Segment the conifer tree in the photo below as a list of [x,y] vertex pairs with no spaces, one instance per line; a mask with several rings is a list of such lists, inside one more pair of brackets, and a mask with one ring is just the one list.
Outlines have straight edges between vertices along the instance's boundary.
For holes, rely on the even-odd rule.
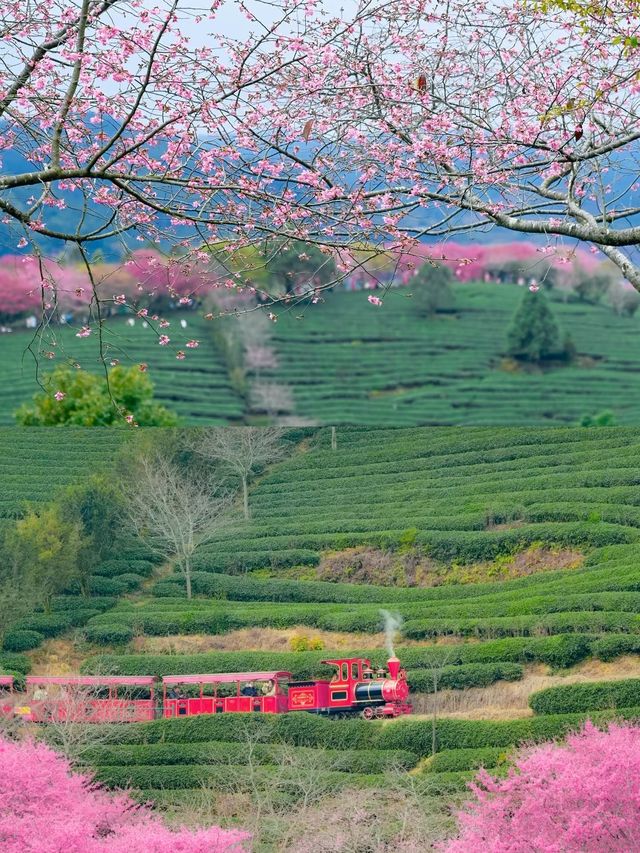
[[546,298],[542,292],[527,290],[515,315],[508,333],[508,355],[518,360],[537,363],[553,358],[568,358],[572,349],[572,344],[568,338],[562,344],[560,330]]

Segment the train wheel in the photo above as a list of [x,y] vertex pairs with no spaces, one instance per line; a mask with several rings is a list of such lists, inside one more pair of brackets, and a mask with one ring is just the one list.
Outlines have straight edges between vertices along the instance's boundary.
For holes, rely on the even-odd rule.
[[370,707],[365,707],[361,713],[362,718],[366,720],[371,720],[374,718],[375,712],[374,708]]

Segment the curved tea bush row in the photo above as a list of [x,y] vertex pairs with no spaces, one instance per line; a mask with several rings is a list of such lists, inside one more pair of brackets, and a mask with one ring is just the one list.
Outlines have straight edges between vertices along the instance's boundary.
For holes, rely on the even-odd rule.
[[[556,668],[569,667],[592,655],[597,656],[603,641],[610,639],[578,634],[567,634],[548,637],[508,638],[480,643],[465,643],[428,647],[398,647],[396,651],[403,664],[411,673],[436,667],[453,668],[463,665],[499,665],[541,662]],[[190,655],[170,654],[161,655],[145,654],[96,655],[85,661],[82,668],[84,672],[108,673],[124,675],[157,675],[282,670],[292,672],[297,679],[327,676],[331,671],[320,662],[329,655],[326,651],[313,652],[214,652]],[[619,643],[618,647],[608,644],[605,649],[608,659],[632,651],[631,642],[640,650],[640,637],[614,637]],[[381,649],[340,650],[344,656],[363,657],[370,659],[376,666],[384,664],[388,653]]]
[[[246,743],[213,741],[211,742],[185,743],[178,746],[174,743],[163,743],[104,746],[91,749],[84,755],[91,764],[125,767],[151,765],[225,765],[245,765],[249,763],[264,765],[281,764],[291,752],[291,747],[280,744],[257,743],[252,745],[249,752]],[[409,769],[417,764],[418,756],[414,753],[404,750],[324,750],[320,751],[305,747],[296,747],[298,758],[306,757],[319,769],[368,774],[383,772],[388,769]]]
[[[266,765],[254,768],[249,778],[245,765],[226,764],[222,773],[219,768],[208,765],[142,765],[129,767],[98,765],[95,775],[96,780],[109,787],[124,788],[131,786],[143,789],[154,788],[167,789],[190,789],[204,786],[217,790],[245,791],[253,790],[255,786],[266,787],[277,776],[279,789],[285,786],[292,802],[304,796],[295,767],[291,772],[288,786],[283,778],[283,769]],[[384,777],[372,774],[364,774],[326,770],[313,775],[316,790],[324,790],[328,793],[347,787],[377,787],[382,785]]]
[[[114,742],[130,744],[195,744],[212,741],[225,741],[246,744],[248,738],[265,742],[286,743],[299,746],[344,750],[401,750],[424,756],[431,755],[432,737],[432,721],[404,719],[389,724],[359,720],[332,720],[301,713],[289,715],[255,716],[242,714],[226,715],[206,715],[181,719],[166,719],[126,726],[111,726],[108,733]],[[507,748],[527,743],[554,739],[580,727],[587,718],[601,727],[613,719],[640,719],[640,707],[587,713],[541,716],[505,721],[484,721],[440,718],[436,722],[436,751],[487,748]]]
[[556,714],[593,711],[628,707],[640,705],[640,678],[596,683],[562,685],[535,692],[529,698],[529,705],[536,714]]
[[487,664],[471,664],[455,666],[446,666],[441,669],[410,669],[406,675],[412,692],[430,693],[443,689],[466,689],[472,687],[483,687],[500,680],[514,681],[523,678],[523,668],[521,664],[500,662]]
[[493,768],[508,762],[510,750],[502,747],[478,747],[480,748],[452,749],[439,752],[429,758],[422,768],[422,772],[426,774],[435,773],[464,771],[469,770],[476,770],[480,768]]

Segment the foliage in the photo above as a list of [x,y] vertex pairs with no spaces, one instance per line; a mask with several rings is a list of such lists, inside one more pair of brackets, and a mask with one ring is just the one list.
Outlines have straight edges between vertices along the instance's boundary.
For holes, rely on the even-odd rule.
[[312,294],[315,288],[328,284],[336,279],[336,264],[331,254],[322,252],[317,245],[299,240],[275,240],[266,249],[266,270],[275,289],[289,295],[301,290],[306,294]]
[[77,556],[77,574],[83,595],[88,594],[90,578],[95,572],[97,567],[112,551],[114,540],[121,525],[120,497],[116,485],[106,476],[92,475],[83,483],[67,487],[56,496],[56,503],[60,508],[61,514],[80,528],[81,542]]
[[475,798],[459,815],[460,836],[444,847],[447,853],[466,853],[480,849],[496,851],[540,849],[599,851],[627,851],[640,845],[640,825],[636,817],[640,781],[640,729],[636,726],[611,725],[607,731],[601,731],[587,723],[582,731],[568,736],[566,744],[546,744],[524,752],[515,762],[515,767],[505,779],[495,779],[483,771],[473,787]]
[[77,561],[81,543],[80,524],[64,518],[58,506],[53,504],[38,510],[30,510],[23,519],[18,520],[5,539],[5,549],[7,561],[13,568],[15,574],[20,580],[21,586],[32,592],[34,598],[48,611],[53,596],[63,591],[67,585],[77,577]]
[[560,331],[543,292],[535,292],[528,289],[524,294],[521,304],[513,318],[512,325],[508,332],[508,344],[507,353],[516,359],[534,363],[541,363],[550,359],[557,359],[566,356],[568,349],[566,345],[562,345],[560,338]]
[[224,831],[216,827],[194,831],[183,829],[177,831],[169,830],[149,809],[137,807],[126,794],[110,795],[93,785],[88,774],[73,772],[65,759],[43,744],[0,742],[0,754],[3,771],[0,780],[0,833],[5,853],[55,853],[63,849],[72,853],[117,853],[121,851],[131,853],[165,853],[178,849],[190,853],[200,853],[204,850],[221,853],[240,850],[246,835],[236,831]]
[[451,287],[454,277],[449,268],[443,265],[433,266],[429,264],[425,264],[419,268],[411,282],[411,287],[416,311],[421,315],[430,317],[438,313],[451,311],[455,303],[454,293]]
[[94,643],[109,645],[124,644],[128,643],[133,638],[134,634],[132,627],[115,624],[117,625],[94,625],[86,627],[84,631],[84,635],[87,641]]
[[599,427],[614,426],[616,425],[615,416],[611,411],[607,410],[595,415],[584,415],[579,424],[582,427]]
[[59,367],[43,380],[47,391],[34,395],[33,404],[25,404],[16,411],[16,418],[19,424],[25,426],[53,426],[70,425],[87,427],[110,426],[123,422],[126,417],[140,426],[174,426],[177,422],[176,415],[153,401],[153,385],[149,377],[133,366],[127,369],[117,365],[110,370],[108,379],[65,367]]
[[608,292],[615,280],[613,272],[608,270],[597,270],[587,274],[582,274],[578,276],[573,288],[573,291],[579,300],[587,302],[596,303],[600,301]]
[[44,635],[36,631],[23,629],[24,630],[16,630],[5,633],[2,648],[7,651],[18,652],[26,651],[37,647],[44,640]]
[[585,684],[560,685],[532,693],[529,698],[529,705],[536,714],[551,714],[581,712],[625,707],[640,706],[640,679],[628,679],[618,681],[596,682]]

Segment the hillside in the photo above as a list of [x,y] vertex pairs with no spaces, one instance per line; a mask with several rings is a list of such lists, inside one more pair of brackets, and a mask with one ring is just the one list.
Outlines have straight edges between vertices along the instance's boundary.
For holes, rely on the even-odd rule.
[[380,308],[368,304],[365,292],[329,294],[323,304],[281,311],[272,335],[281,366],[272,374],[276,381],[292,386],[297,415],[325,423],[349,423],[365,425],[470,425],[493,424],[515,425],[576,424],[583,415],[613,409],[619,423],[639,423],[640,397],[636,391],[635,369],[640,357],[640,318],[619,318],[608,308],[577,303],[565,304],[553,298],[552,307],[563,332],[571,334],[583,363],[542,373],[515,373],[499,369],[510,321],[523,295],[520,286],[485,283],[455,286],[457,313],[426,320],[417,316],[407,288],[390,291]]
[[[171,318],[172,347],[159,347],[156,336],[150,328],[143,328],[139,319],[132,328],[122,319],[109,320],[103,337],[110,357],[117,358],[124,365],[148,363],[150,377],[155,384],[155,398],[177,413],[185,423],[232,423],[242,418],[244,402],[231,386],[223,357],[212,340],[210,324],[193,312],[179,314],[174,312]],[[38,341],[33,342],[33,333],[23,330],[0,336],[0,357],[3,367],[0,383],[0,425],[14,423],[13,413],[20,404],[31,399],[38,390],[35,359],[27,349],[31,344],[37,355],[39,348]],[[86,369],[100,374],[104,369],[97,359],[97,346],[94,338],[87,340],[75,338],[76,328],[62,326],[56,333],[58,343],[56,364],[78,361]],[[176,352],[191,338],[200,340],[199,348],[187,350],[188,356],[184,361],[176,360]],[[55,364],[40,357],[39,374],[48,372]],[[182,318],[189,324],[184,331],[179,325]]]
[[[357,790],[364,803],[370,791],[378,809],[388,807],[380,790],[404,790],[438,817],[441,835],[451,830],[450,807],[480,764],[503,773],[513,745],[558,737],[588,717],[602,723],[614,716],[640,717],[640,572],[639,431],[629,428],[573,429],[340,429],[332,451],[329,430],[304,430],[292,455],[263,473],[250,489],[251,521],[235,521],[199,556],[192,601],[185,600],[181,578],[121,552],[100,569],[100,596],[59,595],[43,646],[21,655],[0,655],[0,664],[15,671],[68,671],[69,660],[89,673],[156,674],[290,669],[299,679],[326,674],[322,659],[336,652],[366,654],[377,664],[385,660],[381,609],[403,617],[395,648],[407,670],[416,716],[390,723],[321,719],[303,715],[270,719],[229,715],[114,727],[88,754],[101,779],[112,786],[130,784],[172,814],[239,824],[258,802],[270,804],[259,826],[259,851],[296,850],[278,844],[285,821],[308,820],[311,808],[339,809],[340,791]],[[64,461],[70,451],[51,440],[56,430],[23,430],[35,447],[45,435],[46,457],[58,457],[51,469],[82,472]],[[97,456],[106,460],[116,445],[104,442]],[[44,478],[29,487],[35,497],[44,492]],[[296,652],[316,639],[323,648]],[[353,571],[369,571],[369,584]]]
[[117,450],[130,434],[130,430],[100,429],[89,430],[69,428],[62,433],[57,429],[12,428],[0,427],[0,527],[21,516],[26,502],[37,504],[49,501],[55,493],[56,488],[81,481],[88,471],[97,472],[109,467]]
[[[328,294],[324,303],[280,309],[269,342],[279,366],[248,374],[248,380],[287,386],[293,398],[292,417],[307,422],[382,426],[441,425],[571,425],[605,410],[613,411],[617,423],[631,424],[640,422],[640,397],[637,393],[635,373],[640,356],[640,317],[618,317],[608,307],[558,301],[552,294],[552,306],[563,332],[570,332],[579,354],[576,364],[544,372],[518,371],[502,363],[507,331],[523,292],[517,285],[461,284],[455,287],[457,312],[426,320],[417,316],[408,287],[390,291],[380,309],[367,303],[365,291]],[[121,318],[107,322],[105,336],[111,354],[124,364],[146,362],[159,400],[180,414],[186,423],[237,423],[251,418],[245,398],[232,386],[224,356],[214,341],[212,325],[193,312],[171,315],[171,347],[180,348],[191,337],[201,340],[198,349],[189,349],[185,361],[176,361],[174,348],[159,347],[154,334],[139,323],[131,329]],[[0,424],[11,424],[13,410],[37,391],[35,363],[27,349],[33,336],[24,330],[0,336],[0,356],[4,366],[0,382]],[[87,370],[102,370],[96,358],[96,340],[76,340],[74,329],[59,329],[59,360],[78,360]],[[41,359],[40,370],[46,372],[53,363]],[[184,332],[177,324],[183,317],[189,324]]]

